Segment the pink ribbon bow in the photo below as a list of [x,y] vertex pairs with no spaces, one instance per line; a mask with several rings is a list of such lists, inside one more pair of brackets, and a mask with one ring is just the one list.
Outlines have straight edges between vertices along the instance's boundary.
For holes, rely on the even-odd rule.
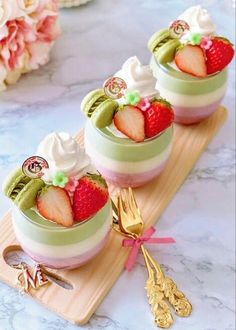
[[146,243],[163,244],[175,243],[174,239],[170,237],[158,238],[151,238],[151,237],[155,232],[156,230],[152,227],[151,227],[145,231],[142,236],[139,237],[135,239],[123,239],[122,244],[123,247],[132,247],[132,249],[126,262],[125,266],[128,271],[131,271],[134,265],[138,255],[139,250],[142,244]]

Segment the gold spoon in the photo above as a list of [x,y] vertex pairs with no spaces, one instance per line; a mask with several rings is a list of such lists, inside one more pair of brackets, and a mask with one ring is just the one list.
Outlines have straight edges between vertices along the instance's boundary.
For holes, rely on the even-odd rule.
[[[176,285],[173,280],[165,276],[160,266],[150,255],[146,249],[142,245],[142,251],[143,249],[146,264],[147,264],[146,260],[148,259],[150,263],[149,264],[154,268],[156,276],[156,281],[160,286],[163,293],[175,310],[175,312],[178,316],[185,317],[190,315],[192,310],[192,306],[191,305],[183,293],[179,291]],[[118,210],[115,206],[114,213],[119,212],[120,216],[117,218],[122,232],[128,234],[138,237],[141,233],[143,229],[143,221],[131,188],[130,187],[128,191],[124,190],[118,199]]]

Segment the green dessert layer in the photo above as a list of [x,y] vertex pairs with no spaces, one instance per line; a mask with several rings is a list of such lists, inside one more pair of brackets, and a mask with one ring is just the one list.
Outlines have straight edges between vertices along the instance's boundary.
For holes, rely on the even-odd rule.
[[27,237],[36,242],[52,245],[61,246],[69,244],[75,244],[79,242],[87,239],[94,235],[105,223],[107,219],[111,213],[111,204],[109,199],[105,206],[90,219],[81,223],[78,223],[73,226],[74,227],[68,228],[63,227],[45,219],[31,209],[24,212],[20,212],[19,210],[15,210],[13,214],[13,221],[18,230],[19,230]]
[[206,78],[198,78],[184,73],[176,70],[168,64],[162,65],[159,64],[153,56],[150,63],[150,66],[154,75],[157,79],[159,85],[166,89],[179,94],[196,95],[206,94],[212,92],[213,92],[221,87],[226,83],[227,79],[227,69],[224,70],[215,75],[209,76]]
[[98,153],[111,159],[125,162],[142,161],[155,157],[160,154],[168,147],[172,140],[173,130],[172,126],[165,130],[162,134],[158,136],[140,143],[137,143],[129,139],[116,137],[106,128],[102,129],[98,129],[94,127],[90,121],[87,121],[86,127],[85,131],[86,139],[93,147]]

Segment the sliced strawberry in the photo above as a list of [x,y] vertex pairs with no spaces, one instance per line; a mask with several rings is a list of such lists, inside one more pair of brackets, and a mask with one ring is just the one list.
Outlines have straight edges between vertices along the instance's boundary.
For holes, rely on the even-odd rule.
[[204,53],[202,49],[198,46],[187,45],[182,48],[178,50],[175,56],[175,62],[178,68],[182,71],[195,76],[200,77],[206,77],[207,75],[207,71]]
[[108,199],[108,189],[105,181],[100,175],[94,174],[88,174],[80,179],[74,193],[73,200],[73,206],[74,216],[76,221],[81,221],[85,220],[89,218],[99,211],[106,203]]
[[38,195],[36,203],[38,211],[43,217],[65,227],[69,227],[73,225],[73,213],[71,205],[70,198],[66,190],[62,188],[53,186],[49,186],[42,189],[41,193]]
[[212,74],[218,72],[222,70],[230,63],[234,56],[234,50],[231,44],[228,39],[217,37],[211,40],[212,44],[209,49],[205,52],[207,60],[206,59],[207,71],[208,74]]
[[114,123],[117,129],[131,139],[137,142],[141,142],[144,141],[145,137],[144,124],[144,118],[143,114],[141,110],[134,106],[127,105],[122,109],[118,111],[114,117]]
[[162,99],[161,99],[152,103],[148,110],[147,109],[144,113],[145,119],[145,131],[146,137],[150,138],[155,136],[163,131],[169,127],[172,123],[174,119],[174,114],[171,105],[166,101]]

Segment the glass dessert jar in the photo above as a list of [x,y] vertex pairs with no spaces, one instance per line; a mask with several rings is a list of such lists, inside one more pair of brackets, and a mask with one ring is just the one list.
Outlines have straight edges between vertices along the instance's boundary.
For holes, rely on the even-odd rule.
[[23,250],[35,261],[46,267],[57,269],[74,269],[86,263],[99,253],[106,243],[108,239],[111,228],[112,218],[112,212],[110,200],[108,200],[104,207],[89,219],[82,222],[75,223],[73,226],[67,228],[50,221],[47,221],[32,209],[26,211],[22,211],[14,207],[12,216],[14,232]]
[[138,187],[150,181],[155,177],[159,175],[165,166],[171,152],[172,145],[173,129],[172,125],[160,134],[152,138],[144,140],[143,142],[137,143],[128,138],[121,138],[113,135],[108,128],[98,128],[93,125],[90,120],[87,120],[85,131],[85,145],[86,153],[89,155],[97,169],[107,181],[122,187]]
[[175,122],[183,124],[192,124],[197,123],[212,115],[218,108],[225,94],[227,86],[227,68],[234,56],[234,49],[232,43],[224,36],[220,36],[216,30],[216,26],[207,10],[198,5],[187,9],[175,20],[168,24],[168,27],[155,32],[148,41],[148,47],[152,55],[150,66],[157,81],[157,87],[162,97],[168,99],[172,106],[175,116]]
[[183,124],[192,124],[197,123],[208,117],[215,112],[221,103],[226,91],[227,85],[227,68],[215,74],[202,78],[197,77],[178,71],[169,64],[159,64],[153,56],[150,65],[150,66],[157,81],[156,87],[160,92],[163,98],[166,98],[171,103],[175,116],[175,122]]
[[39,145],[37,152],[41,156],[32,156],[26,159],[22,165],[9,173],[2,186],[3,193],[14,203],[12,217],[15,234],[22,248],[34,261],[47,267],[58,269],[73,269],[82,265],[94,257],[104,246],[110,233],[112,221],[112,211],[107,184],[91,163],[89,158],[75,140],[68,134],[63,132],[59,133],[55,132],[46,136]]

